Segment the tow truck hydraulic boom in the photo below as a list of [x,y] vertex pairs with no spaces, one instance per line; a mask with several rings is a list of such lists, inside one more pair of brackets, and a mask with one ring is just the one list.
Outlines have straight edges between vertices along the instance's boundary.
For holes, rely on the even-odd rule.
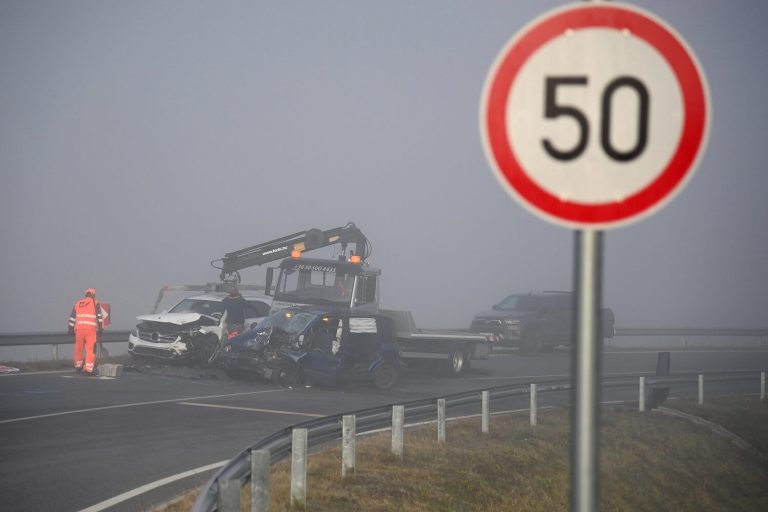
[[[370,254],[370,245],[367,239],[353,222],[341,227],[332,228],[327,230],[313,229],[298,232],[236,251],[228,253],[222,258],[211,262],[214,267],[221,270],[220,277],[221,281],[241,280],[237,271],[250,267],[282,259],[291,256],[293,251],[303,252],[337,244],[342,244],[342,259],[346,250],[347,244],[351,243],[355,246],[353,252],[364,261]],[[215,265],[221,261],[221,266]]]

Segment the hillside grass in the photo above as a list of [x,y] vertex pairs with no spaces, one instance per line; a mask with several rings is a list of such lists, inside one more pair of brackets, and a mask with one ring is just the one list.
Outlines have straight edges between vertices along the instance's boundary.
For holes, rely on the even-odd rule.
[[[403,461],[390,456],[390,433],[358,438],[356,475],[341,480],[341,447],[333,447],[309,457],[306,511],[489,511],[552,511],[569,509],[569,419],[567,410],[557,409],[539,413],[539,426],[530,427],[527,415],[494,416],[489,434],[481,435],[479,418],[448,423],[446,445],[438,444],[434,425],[406,430]],[[745,511],[768,510],[768,465],[767,460],[741,450],[723,438],[685,420],[655,412],[639,413],[630,406],[604,407],[601,422],[601,511]],[[755,398],[714,398],[701,409],[693,402],[674,400],[665,404],[721,424],[763,452],[768,443],[768,406]],[[298,510],[290,506],[290,461],[284,461],[272,467],[270,491],[270,511]],[[165,512],[189,511],[196,496],[196,490],[181,500],[159,509]],[[248,487],[242,493],[243,510],[250,510]]]

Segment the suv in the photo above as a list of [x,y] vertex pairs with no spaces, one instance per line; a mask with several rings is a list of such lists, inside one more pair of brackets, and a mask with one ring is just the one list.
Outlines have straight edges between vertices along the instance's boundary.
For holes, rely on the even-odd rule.
[[[138,316],[139,323],[128,336],[128,352],[134,356],[144,356],[202,363],[206,363],[220,341],[226,338],[226,319],[222,302],[227,293],[221,292],[211,292],[205,294],[184,298],[167,312]],[[253,328],[258,322],[269,314],[271,303],[269,298],[250,296],[244,296],[246,301],[245,322],[246,328]]]
[[[551,350],[556,346],[571,343],[573,315],[573,294],[569,292],[552,292],[546,291],[540,293],[514,294],[505,298],[488,311],[478,313],[473,320],[470,328],[472,332],[497,334],[502,345],[519,347],[521,354],[532,355],[540,351]],[[602,333],[605,338],[612,338],[614,333],[614,314],[609,308],[602,308]]]

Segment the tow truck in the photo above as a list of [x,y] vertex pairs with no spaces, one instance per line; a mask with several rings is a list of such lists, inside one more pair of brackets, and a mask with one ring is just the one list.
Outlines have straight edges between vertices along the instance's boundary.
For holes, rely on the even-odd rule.
[[[278,267],[267,267],[264,294],[272,297],[271,311],[275,312],[288,307],[302,306],[323,307],[331,311],[335,309],[386,314],[394,320],[403,360],[408,364],[429,361],[438,362],[448,375],[455,376],[465,373],[470,369],[472,359],[488,359],[495,336],[491,334],[476,334],[452,330],[436,330],[417,327],[410,311],[379,308],[379,285],[381,270],[370,266],[367,261],[373,251],[369,240],[355,224],[350,222],[344,226],[326,230],[312,229],[298,232],[226,254],[223,258],[211,262],[212,266],[220,270],[220,281],[240,281],[239,271],[249,267],[261,265],[282,259]],[[341,249],[336,259],[304,258],[304,252],[339,244]]]

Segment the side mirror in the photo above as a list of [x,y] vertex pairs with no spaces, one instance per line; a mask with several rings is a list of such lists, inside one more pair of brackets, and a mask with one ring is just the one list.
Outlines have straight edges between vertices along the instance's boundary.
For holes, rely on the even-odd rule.
[[272,289],[271,291],[274,269],[275,268],[271,267],[266,269],[266,277],[264,294],[267,296],[272,296]]

